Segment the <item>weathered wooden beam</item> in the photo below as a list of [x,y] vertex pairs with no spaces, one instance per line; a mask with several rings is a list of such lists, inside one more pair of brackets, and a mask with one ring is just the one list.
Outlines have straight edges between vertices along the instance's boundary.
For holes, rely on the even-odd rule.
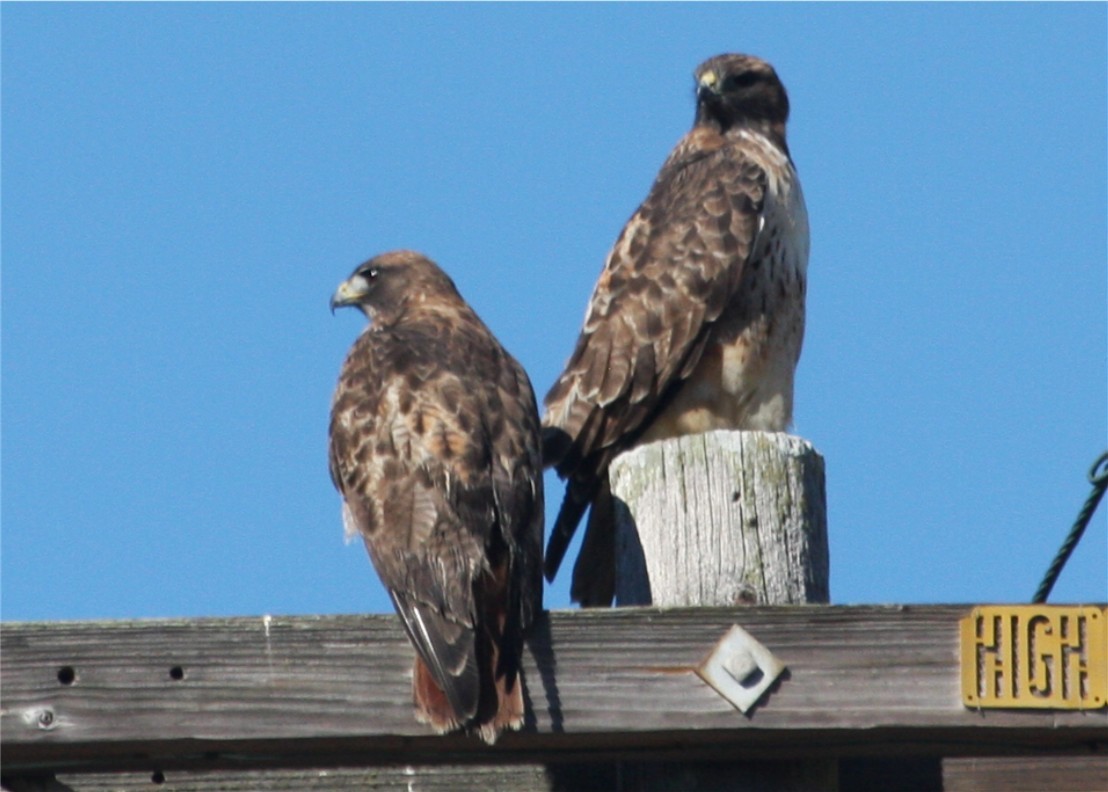
[[947,758],[942,762],[943,792],[1032,792],[1055,790],[1059,792],[1101,792],[1108,789],[1108,755],[1074,756],[974,757]]
[[3,788],[9,792],[184,792],[212,792],[216,790],[233,790],[240,792],[340,792],[357,790],[361,792],[412,792],[548,792],[610,792],[620,788],[612,767],[573,768],[507,764],[503,765],[445,765],[346,767],[291,769],[237,770],[60,774],[52,779],[19,781]]
[[609,474],[616,515],[616,592],[619,605],[653,605],[665,607],[808,604],[829,602],[829,560],[823,459],[807,441],[787,434],[750,431],[717,431],[648,443],[618,456],[610,465]]
[[[13,792],[141,792],[156,789],[162,792],[212,792],[216,790],[244,790],[274,792],[342,791],[347,790],[443,792],[606,792],[653,792],[658,790],[723,788],[718,784],[660,786],[659,779],[673,780],[667,764],[642,762],[630,769],[619,763],[563,765],[526,764],[341,767],[336,768],[60,774],[55,778],[21,779],[4,788]],[[838,780],[839,792],[871,792],[876,789],[903,792],[1039,792],[1050,790],[1069,792],[1102,792],[1108,788],[1108,755],[1053,755],[992,757],[857,759],[843,761]],[[730,783],[732,763],[705,763],[696,766],[702,780]],[[778,763],[750,762],[744,766],[755,783]],[[684,762],[678,767],[689,773],[694,766]],[[777,792],[780,787],[764,786],[767,791]]]
[[[606,759],[693,760],[861,755],[986,755],[1007,753],[1108,750],[1108,711],[967,711],[959,699],[958,622],[969,606],[869,607],[794,607],[650,609],[556,612],[541,620],[529,639],[523,670],[530,714],[524,731],[506,735],[493,748],[465,735],[433,736],[413,720],[409,699],[411,648],[393,616],[279,617],[86,623],[7,623],[0,626],[0,745],[5,773],[198,769],[481,763],[560,763]],[[692,673],[722,634],[738,622],[788,665],[789,672],[754,712],[743,716]]]
[[[610,763],[571,764],[540,764],[381,766],[308,769],[286,769],[158,772],[154,773],[64,774],[48,779],[19,781],[4,789],[10,792],[135,792],[156,789],[160,792],[212,792],[216,790],[287,792],[366,790],[409,792],[597,792],[669,792],[694,789],[723,790],[734,778],[731,764],[708,763],[695,766],[699,772],[693,782],[693,766],[687,763]],[[751,762],[745,765],[747,781],[757,785],[759,792],[782,792],[781,784],[765,782],[768,772],[785,763]],[[791,776],[802,782],[803,778],[794,766]]]

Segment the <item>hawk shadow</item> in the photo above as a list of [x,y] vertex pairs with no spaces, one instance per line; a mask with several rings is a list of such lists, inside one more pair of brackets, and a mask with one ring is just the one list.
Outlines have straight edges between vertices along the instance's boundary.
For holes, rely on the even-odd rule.
[[615,558],[619,560],[619,569],[616,578],[616,607],[634,606],[648,606],[653,604],[651,585],[644,552],[633,515],[629,507],[621,498],[612,495],[615,529]]

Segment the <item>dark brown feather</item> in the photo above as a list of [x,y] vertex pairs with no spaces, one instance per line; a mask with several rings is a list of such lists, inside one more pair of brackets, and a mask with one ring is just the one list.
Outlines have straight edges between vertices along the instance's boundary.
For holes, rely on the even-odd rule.
[[[638,260],[625,257],[619,244],[612,251],[591,303],[577,351],[547,396],[545,423],[563,430],[571,441],[559,457],[544,460],[564,477],[571,476],[568,486],[578,503],[584,495],[578,480],[591,480],[606,476],[606,466],[612,455],[629,447],[662,405],[660,397],[673,382],[694,368],[712,327],[741,277],[742,259],[713,257],[697,228],[702,209],[691,184],[731,175],[730,149],[718,149],[712,157],[699,156],[695,139],[686,138],[663,167],[646,201],[627,225],[636,226],[660,204],[667,208],[663,222],[654,224]],[[552,532],[546,555],[546,575],[552,580],[577,523],[560,519]],[[748,252],[757,229],[757,215],[734,212]],[[727,194],[747,198],[761,194],[763,183],[739,178]],[[614,279],[627,285],[612,294],[603,288]],[[637,318],[632,328],[620,318],[623,313]],[[671,286],[667,291],[657,287],[663,276]],[[749,200],[735,201],[745,207]]]
[[523,633],[542,607],[541,554],[543,511],[540,434],[534,395],[525,373],[458,294],[452,282],[429,259],[408,251],[381,255],[361,266],[339,291],[369,289],[355,300],[374,322],[355,342],[344,363],[333,402],[330,430],[330,465],[333,479],[343,498],[347,524],[361,535],[417,653],[412,689],[418,717],[440,732],[463,728],[493,742],[502,729],[522,724],[522,696],[518,676]]
[[[699,371],[712,345],[746,343],[743,334],[759,313],[746,296],[759,290],[751,271],[760,264],[760,240],[771,184],[794,177],[783,140],[789,102],[770,65],[750,56],[726,55],[704,62],[696,72],[701,85],[694,128],[680,141],[663,165],[645,201],[627,222],[609,255],[592,296],[574,352],[544,400],[545,463],[567,481],[566,496],[546,548],[545,573],[552,580],[587,504],[593,502],[590,526],[575,570],[572,593],[581,604],[600,605],[610,603],[612,541],[602,533],[611,530],[611,515],[596,514],[611,500],[605,497],[608,464],[617,455],[655,432],[658,419],[683,397],[681,387]],[[794,231],[803,235],[803,263],[807,263],[806,213]],[[730,335],[724,338],[718,329],[725,324]],[[740,417],[731,428],[745,428]],[[795,299],[795,290],[781,301]],[[761,304],[762,315],[772,309]],[[791,412],[791,374],[788,408]]]

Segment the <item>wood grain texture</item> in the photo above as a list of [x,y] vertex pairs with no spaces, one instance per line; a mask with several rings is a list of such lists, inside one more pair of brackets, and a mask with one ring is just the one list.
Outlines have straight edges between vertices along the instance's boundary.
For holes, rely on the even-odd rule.
[[365,790],[408,792],[620,792],[678,792],[682,790],[725,790],[738,780],[751,792],[784,792],[813,789],[811,772],[796,763],[774,762],[745,762],[742,776],[737,780],[732,764],[634,763],[609,762],[572,765],[556,764],[451,765],[387,766],[352,768],[197,771],[122,773],[61,774],[55,778],[19,781],[3,788],[12,792],[210,792],[217,790],[240,792],[259,790],[278,792]]
[[[619,605],[653,605],[676,607],[825,603],[829,600],[826,516],[823,460],[808,442],[784,434],[752,431],[716,431],[647,443],[617,457],[609,469],[616,521],[616,600]],[[644,789],[716,789],[731,792],[833,792],[838,789],[838,764],[835,758],[822,757],[775,764],[740,761],[723,764],[628,765],[624,775],[642,779]]]
[[340,792],[344,790],[368,790],[372,792],[510,792],[610,792],[618,787],[614,767],[597,768],[532,765],[420,765],[253,770],[194,771],[122,773],[62,774],[49,782],[13,783],[9,792],[251,792],[258,790],[273,792]]
[[[1108,750],[1108,712],[968,711],[960,705],[956,624],[971,606],[867,607],[796,606],[553,612],[541,619],[527,641],[523,670],[529,715],[523,732],[508,734],[491,749],[472,737],[430,735],[412,718],[409,683],[411,651],[394,616],[281,617],[85,623],[6,623],[0,636],[1,735],[5,773],[34,770],[159,770],[485,762],[571,762],[638,757],[654,761],[731,758],[769,759],[821,755],[983,755],[1019,752]],[[751,714],[743,717],[691,671],[733,623],[739,623],[788,665],[789,673]]]
[[[722,789],[735,781],[732,763],[683,764],[610,762],[578,765],[542,764],[382,766],[293,769],[60,774],[55,778],[13,780],[3,788],[15,792],[241,792],[257,790],[280,792],[362,790],[416,792],[598,792],[649,792],[653,790]],[[1055,755],[990,757],[854,759],[844,762],[837,781],[840,792],[870,792],[884,789],[899,792],[1028,792],[1102,792],[1108,788],[1108,756]],[[752,789],[780,792],[781,762],[750,762],[743,764],[743,781]],[[812,787],[805,763],[789,762],[794,780]],[[695,779],[697,786],[682,781]]]
[[694,606],[771,605],[829,602],[829,563],[823,459],[810,444],[800,438],[779,433],[744,431],[718,431],[649,443],[617,457],[608,471],[616,506],[617,603],[621,605]]
[[1053,756],[948,758],[943,761],[943,792],[1038,792],[1053,790],[1057,792],[1103,792],[1108,789],[1108,755],[1103,754],[1095,756]]

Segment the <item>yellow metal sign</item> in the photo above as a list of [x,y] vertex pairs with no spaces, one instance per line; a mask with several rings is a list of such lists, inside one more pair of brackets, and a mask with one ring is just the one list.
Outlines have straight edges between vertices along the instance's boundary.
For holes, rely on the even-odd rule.
[[1019,708],[1096,709],[1108,704],[1108,608],[1031,605],[1027,606],[983,606],[974,608],[970,615],[961,620],[961,667],[963,704],[974,708]]

